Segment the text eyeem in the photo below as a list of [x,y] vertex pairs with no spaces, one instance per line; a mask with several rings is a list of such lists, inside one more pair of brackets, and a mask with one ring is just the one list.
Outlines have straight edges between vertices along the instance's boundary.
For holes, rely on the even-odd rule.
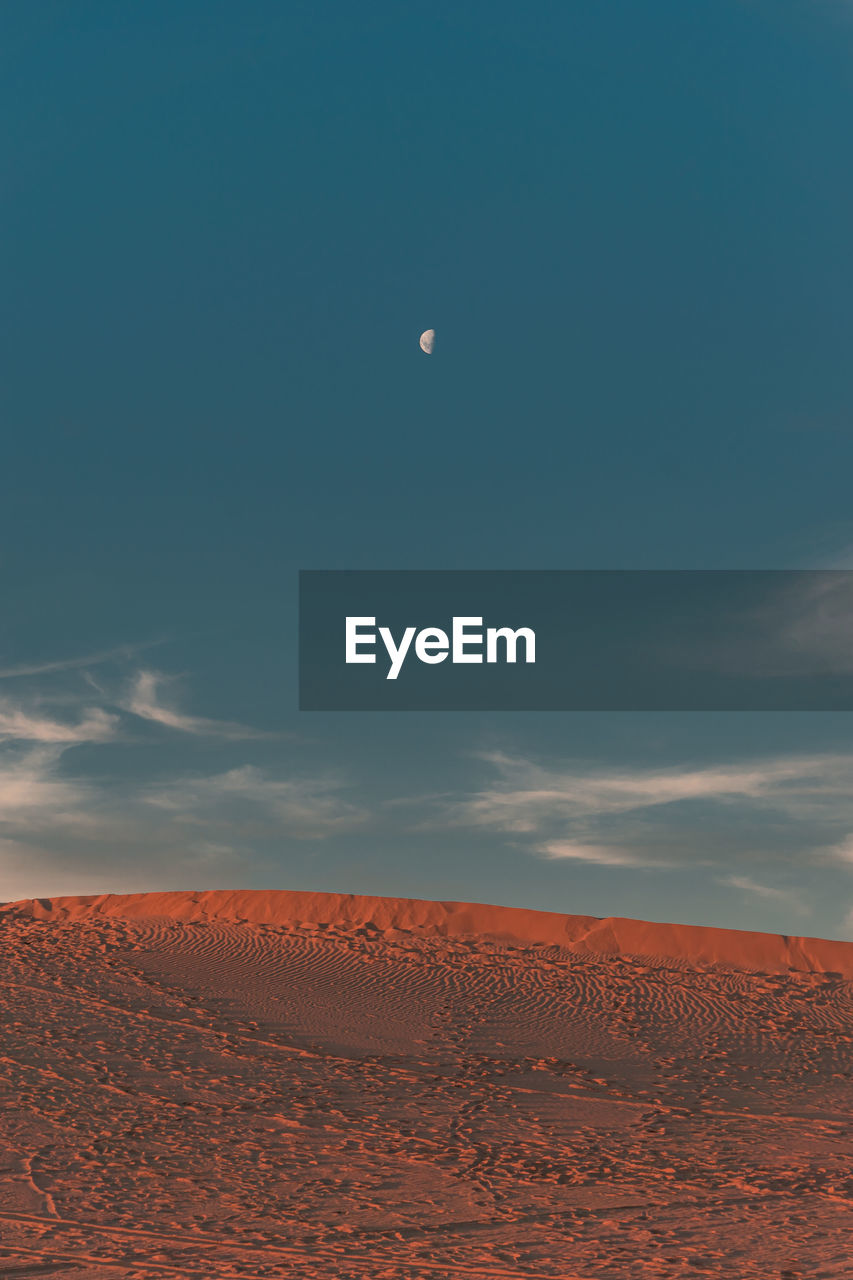
[[346,620],[346,664],[376,664],[377,634],[388,654],[389,664],[385,679],[396,680],[411,649],[420,662],[431,665],[443,662],[449,657],[452,664],[515,663],[518,659],[519,642],[523,643],[524,662],[535,663],[535,632],[530,628],[489,627],[483,630],[483,617],[453,616],[450,633],[437,627],[428,627],[418,630],[414,626],[405,628],[399,642],[393,636],[389,628],[381,626],[376,630],[376,617],[348,616]]

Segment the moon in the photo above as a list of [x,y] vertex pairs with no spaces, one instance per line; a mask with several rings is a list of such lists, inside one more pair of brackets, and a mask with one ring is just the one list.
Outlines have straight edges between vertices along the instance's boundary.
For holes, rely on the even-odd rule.
[[432,354],[434,349],[435,341],[435,329],[427,329],[421,335],[419,341],[420,348],[427,354]]

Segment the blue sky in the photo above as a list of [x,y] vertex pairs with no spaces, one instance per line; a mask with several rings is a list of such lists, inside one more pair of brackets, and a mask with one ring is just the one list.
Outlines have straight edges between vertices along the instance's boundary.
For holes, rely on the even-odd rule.
[[[218,885],[312,888],[489,900],[566,910],[845,936],[853,903],[853,721],[842,716],[298,715],[295,684],[295,579],[298,568],[762,568],[851,564],[851,330],[853,175],[846,161],[853,96],[853,12],[840,0],[576,4],[240,3],[53,3],[2,8],[2,465],[0,502],[0,895]],[[422,355],[416,338],[429,325],[439,332],[435,356]]]

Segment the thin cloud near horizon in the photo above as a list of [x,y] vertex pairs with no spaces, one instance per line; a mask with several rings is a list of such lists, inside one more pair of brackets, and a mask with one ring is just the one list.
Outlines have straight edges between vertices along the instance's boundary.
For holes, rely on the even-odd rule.
[[736,889],[748,895],[753,895],[758,898],[784,904],[796,912],[803,914],[811,914],[811,909],[809,905],[803,902],[800,896],[796,891],[775,886],[763,884],[746,875],[729,875],[720,878],[718,882],[724,886]]
[[[671,833],[691,826],[690,813],[701,813],[702,829],[714,831],[714,814],[724,823],[730,814],[800,822],[809,833],[799,851],[813,870],[819,866],[853,867],[853,815],[848,798],[853,794],[853,754],[831,753],[767,756],[734,764],[658,767],[605,767],[593,761],[575,760],[555,765],[495,750],[474,756],[492,774],[480,789],[426,799],[419,829],[464,829],[480,835],[491,833],[526,854],[552,862],[649,872],[701,867],[721,886],[801,912],[810,910],[801,890],[762,883],[742,871],[720,874],[722,851],[702,852],[695,840],[680,850]],[[725,850],[725,858],[739,857],[748,867],[756,856],[766,862],[766,855]]]
[[487,752],[477,756],[494,776],[481,790],[460,796],[443,798],[439,805],[447,824],[501,829],[515,834],[535,834],[548,819],[577,821],[661,809],[698,800],[729,804],[751,802],[788,811],[813,807],[850,793],[853,782],[853,754],[821,753],[767,757],[732,765],[654,767],[597,767],[594,762],[575,761],[555,766],[501,752]]

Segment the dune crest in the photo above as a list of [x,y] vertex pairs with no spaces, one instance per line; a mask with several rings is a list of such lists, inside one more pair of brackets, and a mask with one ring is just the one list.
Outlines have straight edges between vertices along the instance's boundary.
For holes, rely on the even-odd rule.
[[370,929],[382,932],[412,933],[426,937],[475,937],[484,941],[534,946],[557,946],[583,954],[669,959],[693,967],[717,966],[739,970],[775,973],[794,971],[835,974],[853,979],[853,942],[608,917],[601,918],[481,904],[300,891],[210,890],[31,899],[0,905],[0,915],[11,913],[41,920],[65,920],[104,917],[129,920],[168,919],[184,923],[204,922],[243,923],[276,927],[311,926],[343,930]]

